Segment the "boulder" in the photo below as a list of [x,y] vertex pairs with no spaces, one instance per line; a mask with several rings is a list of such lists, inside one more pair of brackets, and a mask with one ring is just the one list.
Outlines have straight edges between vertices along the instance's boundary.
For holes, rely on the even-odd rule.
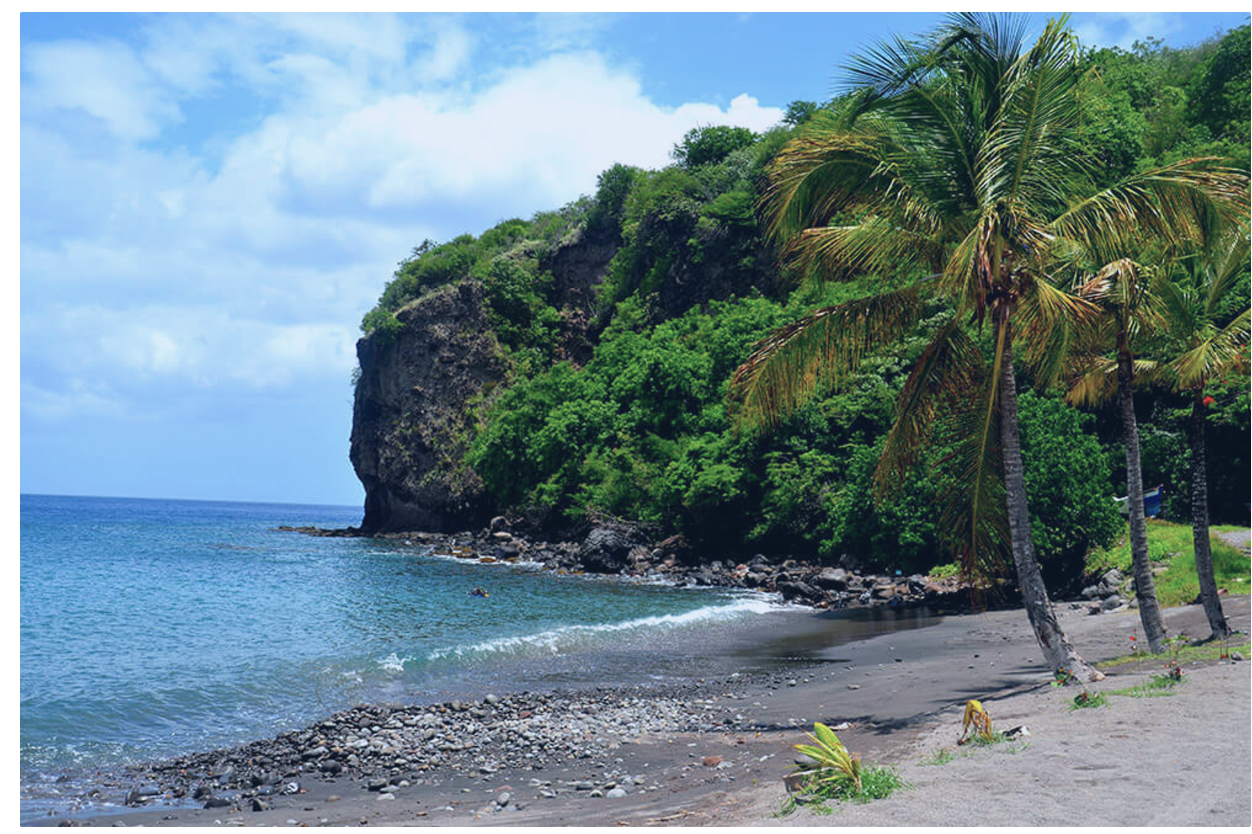
[[821,592],[804,582],[800,581],[781,581],[776,584],[777,589],[786,601],[798,600],[804,602],[811,602],[823,600],[824,596]]
[[896,588],[895,584],[889,581],[880,581],[873,586],[871,593],[871,598],[881,600],[888,600],[893,598],[896,594]]
[[585,570],[598,573],[616,573],[626,567],[631,549],[631,543],[626,535],[620,531],[610,528],[595,528],[588,534],[578,552],[578,558]]
[[825,568],[812,579],[813,583],[820,587],[828,590],[841,591],[846,590],[848,586],[848,572],[842,568]]
[[1120,607],[1123,605],[1123,601],[1121,597],[1117,595],[1113,595],[1103,600],[1100,607],[1105,611],[1110,611]]

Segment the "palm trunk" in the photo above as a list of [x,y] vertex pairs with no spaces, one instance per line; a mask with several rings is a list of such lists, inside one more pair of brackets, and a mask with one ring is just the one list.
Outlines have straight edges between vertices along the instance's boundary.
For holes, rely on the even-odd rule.
[[1206,422],[1201,390],[1195,395],[1191,420],[1192,483],[1191,502],[1195,561],[1202,603],[1211,628],[1211,637],[1221,639],[1232,633],[1224,617],[1216,583],[1212,559],[1207,502],[1207,479],[1205,430]]
[[1102,679],[1104,675],[1086,663],[1070,643],[1061,628],[1049,599],[1032,542],[1017,415],[1017,398],[1012,348],[1007,309],[1002,308],[996,315],[997,335],[1004,342],[1000,389],[1000,418],[1003,468],[1006,490],[1012,553],[1024,606],[1046,661],[1055,673],[1067,672],[1079,680],[1092,681]]
[[1124,345],[1119,346],[1118,361],[1118,391],[1122,418],[1127,470],[1130,536],[1134,579],[1140,617],[1151,653],[1160,653],[1166,649],[1166,636],[1155,588],[1148,550],[1138,434],[1132,387],[1133,365],[1131,355]]

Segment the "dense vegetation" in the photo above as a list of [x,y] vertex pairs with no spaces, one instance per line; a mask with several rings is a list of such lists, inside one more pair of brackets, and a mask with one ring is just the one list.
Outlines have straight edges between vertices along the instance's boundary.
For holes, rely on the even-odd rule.
[[[938,528],[933,497],[948,487],[922,459],[890,500],[876,504],[870,488],[873,472],[907,374],[946,311],[928,309],[925,325],[902,346],[867,358],[846,391],[817,396],[767,436],[736,432],[727,411],[728,379],[759,339],[815,307],[865,296],[880,288],[872,273],[837,285],[821,284],[797,265],[781,262],[760,228],[758,209],[766,164],[812,120],[845,104],[793,102],[783,123],[760,136],[741,128],[709,127],[692,130],[673,150],[674,164],[657,172],[616,165],[602,173],[595,196],[528,220],[510,219],[480,235],[420,245],[399,267],[362,329],[383,338],[400,326],[392,314],[437,286],[469,278],[482,282],[492,323],[513,364],[513,383],[495,398],[472,443],[469,459],[501,506],[556,524],[603,513],[650,523],[720,548],[791,552],[834,560],[845,555],[867,567],[914,571],[953,561]],[[1249,27],[1192,48],[1172,49],[1156,41],[1084,53],[1081,61],[1088,80],[1083,106],[1083,140],[1100,161],[1103,182],[1196,155],[1217,156],[1244,170],[1249,166]],[[1062,403],[1063,390],[1047,386],[1020,398],[1022,441],[1036,549],[1050,585],[1075,584],[1089,549],[1113,544],[1124,525],[1110,498],[1127,492],[1116,408],[1083,412]],[[564,325],[543,260],[558,247],[591,232],[616,234],[621,243],[598,293],[594,356],[581,366],[565,359]],[[1248,494],[1248,379],[1239,376],[1220,381],[1211,391],[1209,474],[1212,519],[1246,523]],[[1185,425],[1191,407],[1185,397],[1154,390],[1140,395],[1139,414],[1145,485],[1165,485],[1164,518],[1187,520],[1190,470]],[[675,308],[664,300],[672,285],[712,280],[742,288],[734,297]],[[974,327],[968,333],[985,353],[991,350],[990,333]],[[948,453],[941,436],[928,456]],[[1018,371],[1023,392],[1034,381]]]

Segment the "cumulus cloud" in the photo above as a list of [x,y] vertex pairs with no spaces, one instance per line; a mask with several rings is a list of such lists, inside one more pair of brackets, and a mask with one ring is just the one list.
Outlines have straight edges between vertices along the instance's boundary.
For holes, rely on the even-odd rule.
[[498,220],[555,207],[594,189],[596,174],[615,162],[658,168],[685,131],[700,124],[735,124],[762,131],[783,115],[743,92],[724,107],[696,101],[669,108],[652,101],[635,73],[586,48],[592,22],[549,21],[544,24],[553,43],[581,45],[495,64],[474,33],[452,18],[333,17],[319,16],[156,18],[128,41],[87,39],[22,44],[22,300],[23,407],[49,419],[75,410],[117,414],[142,410],[139,403],[189,390],[275,390],[313,380],[345,380],[352,363],[357,321],[377,297],[396,262],[419,240],[480,231]]

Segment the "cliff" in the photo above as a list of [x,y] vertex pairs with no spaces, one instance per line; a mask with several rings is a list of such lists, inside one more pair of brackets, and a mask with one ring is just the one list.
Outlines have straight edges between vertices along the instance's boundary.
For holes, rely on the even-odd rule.
[[361,373],[356,387],[350,459],[366,491],[365,512],[362,528],[367,532],[406,530],[445,530],[475,524],[488,509],[480,478],[461,461],[478,412],[488,401],[492,390],[506,379],[507,362],[488,320],[479,283],[467,281],[431,292],[395,313],[403,327],[394,335],[375,333],[358,340],[357,351]]
[[[350,459],[366,491],[363,532],[425,531],[447,532],[479,526],[503,508],[493,505],[479,476],[463,459],[476,426],[495,393],[510,382],[510,359],[495,335],[482,284],[467,278],[427,293],[395,312],[401,327],[393,331],[377,331],[357,341],[360,376],[356,388]],[[622,243],[618,228],[589,229],[543,258],[539,267],[553,278],[548,302],[559,311],[562,324],[553,356],[582,366],[592,357],[596,342],[596,293]],[[711,299],[744,293],[769,281],[757,238],[746,229],[707,235],[703,258],[677,257],[666,270],[653,300],[655,318],[664,320]],[[678,231],[685,237],[695,233],[693,226]]]

